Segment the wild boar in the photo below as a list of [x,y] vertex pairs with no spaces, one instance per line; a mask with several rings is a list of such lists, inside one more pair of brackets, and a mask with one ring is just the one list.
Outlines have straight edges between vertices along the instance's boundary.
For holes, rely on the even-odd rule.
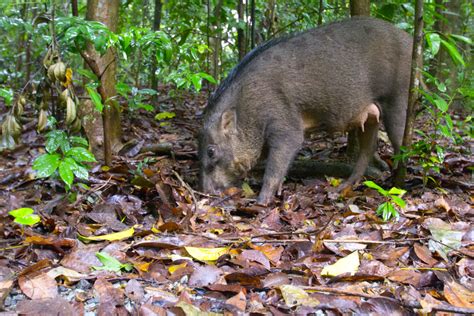
[[338,189],[343,189],[360,180],[374,154],[380,121],[382,120],[393,147],[395,154],[399,153],[404,131],[409,86],[412,44],[410,35],[387,22],[372,18],[356,18],[313,29],[295,35],[272,40],[253,50],[234,68],[209,99],[204,118],[204,124],[199,137],[200,175],[201,189],[207,192],[216,192],[233,185],[254,167],[264,148],[267,155],[263,184],[257,202],[261,204],[268,204],[280,186],[293,159],[302,145],[306,130],[322,130],[330,132],[357,130],[360,146],[360,152],[352,174]]

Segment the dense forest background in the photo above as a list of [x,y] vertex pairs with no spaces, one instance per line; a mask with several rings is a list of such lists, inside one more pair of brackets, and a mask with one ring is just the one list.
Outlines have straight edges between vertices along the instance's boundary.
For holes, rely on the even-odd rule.
[[[219,313],[304,314],[315,313],[402,314],[439,312],[473,314],[474,308],[472,213],[474,74],[474,4],[467,0],[444,1],[292,0],[87,0],[1,0],[0,6],[0,311],[48,315],[54,310],[63,315],[87,314],[194,315]],[[326,164],[326,160],[354,155],[354,138],[343,133],[332,140],[324,135],[311,135],[303,147],[281,193],[269,207],[255,204],[255,191],[259,189],[258,170],[246,178],[241,188],[230,188],[222,197],[197,191],[197,138],[208,97],[247,53],[268,40],[360,15],[386,20],[413,35],[422,20],[421,59],[412,63],[423,79],[412,91],[414,106],[413,134],[400,157],[391,158],[386,133],[379,133],[379,155],[389,169],[397,158],[408,170],[401,186],[395,188],[387,171],[371,168],[368,173],[371,179],[339,196],[331,190],[348,174],[349,164]]]

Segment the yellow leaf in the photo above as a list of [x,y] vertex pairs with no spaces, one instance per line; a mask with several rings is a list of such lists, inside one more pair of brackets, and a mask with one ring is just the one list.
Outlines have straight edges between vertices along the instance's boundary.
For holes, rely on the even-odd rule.
[[333,264],[324,267],[320,275],[327,276],[337,276],[341,274],[347,273],[351,273],[353,276],[357,271],[360,265],[360,263],[358,251],[356,251],[345,257],[340,259]]
[[251,188],[248,183],[244,182],[242,185],[243,194],[245,198],[250,198],[256,195],[255,194],[255,193]]
[[65,81],[61,83],[64,87],[68,87],[72,82],[72,69],[67,67],[65,77]]
[[302,305],[307,306],[313,307],[321,303],[317,299],[310,297],[308,293],[302,289],[298,287],[291,285],[280,285],[279,288],[285,301],[286,305],[290,307]]
[[211,312],[204,312],[202,311],[197,307],[183,301],[180,301],[180,302],[176,304],[176,306],[181,308],[185,314],[187,316],[213,316],[224,315],[222,314]]
[[183,263],[177,265],[173,265],[168,268],[169,273],[172,274],[176,271],[181,268],[183,268],[187,266],[187,262],[183,262]]
[[104,241],[102,240],[113,241],[120,240],[129,238],[129,237],[133,236],[134,232],[134,227],[131,227],[131,228],[120,232],[103,235],[95,236],[83,236],[79,234],[78,233],[78,238],[82,240],[83,241]]
[[228,248],[224,247],[218,248],[207,248],[189,247],[185,247],[186,250],[194,259],[202,261],[213,261],[217,260],[220,256],[227,253],[228,252]]

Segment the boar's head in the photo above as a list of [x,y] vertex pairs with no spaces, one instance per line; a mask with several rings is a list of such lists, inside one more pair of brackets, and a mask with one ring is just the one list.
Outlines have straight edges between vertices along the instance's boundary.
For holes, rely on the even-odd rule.
[[204,118],[204,125],[200,133],[199,140],[200,178],[200,189],[205,192],[216,193],[220,192],[229,187],[238,185],[240,179],[244,177],[247,171],[251,169],[257,161],[259,153],[247,140],[246,133],[242,133],[237,124],[237,114],[234,108],[223,110],[211,113]]

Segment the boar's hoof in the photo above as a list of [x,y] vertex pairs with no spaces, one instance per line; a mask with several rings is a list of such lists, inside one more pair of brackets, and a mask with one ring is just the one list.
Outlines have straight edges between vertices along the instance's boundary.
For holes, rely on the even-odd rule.
[[257,203],[258,205],[267,206],[271,203],[272,199],[272,197],[268,197],[259,195],[258,200],[257,198]]

